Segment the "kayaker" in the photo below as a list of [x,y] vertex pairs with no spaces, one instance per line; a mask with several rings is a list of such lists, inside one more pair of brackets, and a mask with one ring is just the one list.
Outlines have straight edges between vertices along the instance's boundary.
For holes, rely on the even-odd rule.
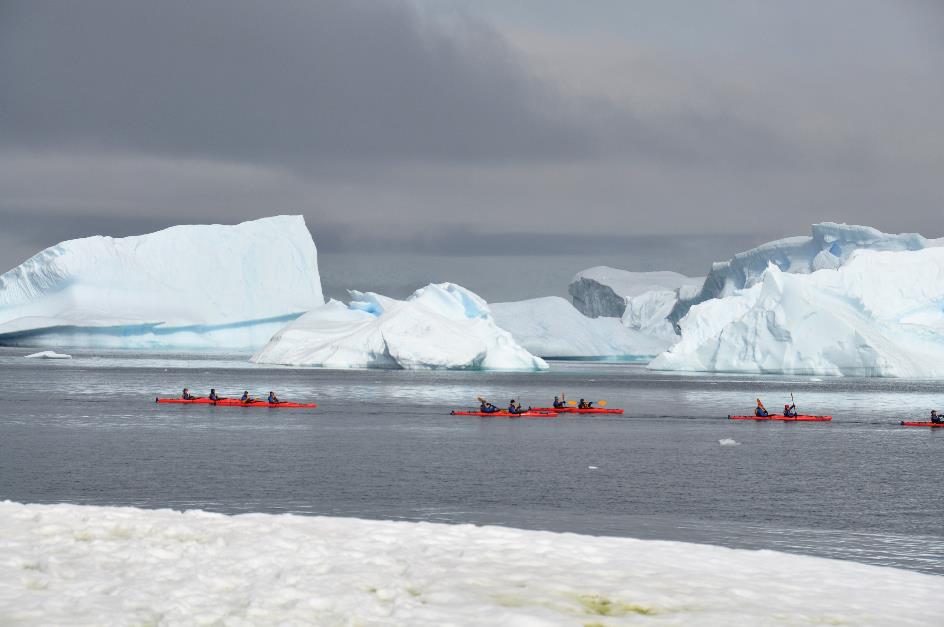
[[509,402],[508,413],[513,414],[520,414],[524,412],[522,408],[520,403],[517,403],[513,398]]
[[491,403],[483,399],[480,399],[480,412],[485,413],[493,413],[499,411],[497,407]]
[[249,391],[244,391],[240,399],[241,402],[245,403],[249,403],[253,401],[254,400],[252,396],[247,392]]
[[585,401],[585,399],[580,399],[578,406],[579,409],[588,409],[592,408],[592,402]]
[[190,394],[189,389],[185,387],[182,392],[182,394],[181,398],[184,400],[194,400],[198,397],[196,397]]
[[274,391],[270,391],[268,395],[268,399],[267,399],[269,404],[276,404],[281,403],[281,402],[275,394]]
[[788,404],[790,405],[785,404],[783,414],[786,417],[796,417],[797,415],[795,404]]
[[944,417],[936,410],[932,410],[930,418],[931,423],[935,424],[939,424],[944,422]]
[[756,400],[757,405],[755,409],[755,416],[760,417],[764,417],[769,416],[769,414],[762,402],[758,397]]
[[553,407],[558,409],[563,408],[567,405],[566,404],[561,395],[561,397],[555,396],[554,398]]
[[216,391],[215,388],[211,388],[209,395],[209,400],[214,401],[225,400],[224,398],[219,396]]

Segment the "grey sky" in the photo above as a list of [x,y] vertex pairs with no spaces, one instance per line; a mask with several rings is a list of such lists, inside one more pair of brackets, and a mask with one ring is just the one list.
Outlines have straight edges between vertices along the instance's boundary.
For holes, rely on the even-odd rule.
[[[182,222],[229,222],[278,213],[304,213],[330,273],[331,255],[415,253],[444,256],[509,253],[508,274],[491,278],[491,285],[515,278],[515,253],[533,256],[558,240],[574,271],[601,258],[655,235],[687,250],[685,261],[657,251],[648,257],[680,270],[730,256],[733,243],[808,232],[810,222],[833,220],[868,224],[887,230],[944,235],[944,195],[939,179],[944,167],[944,80],[944,10],[938,2],[832,0],[762,3],[745,0],[698,2],[559,1],[351,0],[329,2],[119,1],[60,2],[4,0],[0,13],[0,267],[11,267],[46,244],[95,232],[122,235]],[[646,260],[628,250],[627,264]]]

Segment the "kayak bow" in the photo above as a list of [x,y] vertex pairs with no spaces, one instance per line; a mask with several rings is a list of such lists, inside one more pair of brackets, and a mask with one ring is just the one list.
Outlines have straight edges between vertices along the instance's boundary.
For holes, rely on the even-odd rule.
[[900,421],[901,426],[918,427],[944,427],[944,423],[935,423],[927,421]]

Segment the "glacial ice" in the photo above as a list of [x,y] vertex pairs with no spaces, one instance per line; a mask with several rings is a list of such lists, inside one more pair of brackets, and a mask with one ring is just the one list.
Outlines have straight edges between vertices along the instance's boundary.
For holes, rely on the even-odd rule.
[[515,340],[531,353],[546,358],[581,358],[648,359],[664,351],[677,339],[669,327],[669,334],[658,337],[625,326],[616,318],[604,317],[592,318],[584,316],[567,301],[559,297],[547,297],[521,301],[491,304],[490,308],[497,324],[511,333]]
[[568,288],[576,310],[588,317],[611,317],[629,319],[631,328],[639,330],[648,325],[655,310],[663,308],[667,303],[675,304],[678,290],[683,290],[686,296],[693,295],[704,281],[704,277],[689,277],[672,271],[634,272],[603,266],[599,266],[578,272]]
[[905,251],[944,246],[944,238],[928,239],[916,233],[887,234],[870,227],[827,222],[811,225],[811,236],[797,236],[769,242],[750,250],[738,254],[728,261],[714,263],[700,291],[687,296],[683,294],[668,316],[670,322],[674,324],[684,316],[693,305],[732,294],[736,290],[750,287],[759,281],[771,263],[786,273],[805,274],[822,269],[835,269],[846,263],[856,250]]
[[71,359],[71,355],[62,353],[58,353],[53,351],[40,351],[40,352],[29,354],[24,357],[30,359]]
[[919,250],[899,252],[856,250],[837,269],[821,269],[808,274],[792,274],[772,262],[751,287],[731,292],[693,306],[679,324],[682,330],[680,342],[648,364],[651,369],[726,372],[899,377],[908,378],[944,378],[944,247],[931,247]]
[[318,271],[315,245],[301,216],[277,216],[234,225],[189,225],[172,227],[152,234],[121,238],[98,236],[66,241],[45,250],[0,277],[0,345],[52,347],[58,346],[126,348],[196,348],[255,349],[264,344],[286,322],[324,303]]
[[753,551],[669,541],[650,541],[495,527],[263,514],[225,515],[205,512],[66,505],[26,505],[2,501],[3,556],[0,560],[0,616],[15,625],[87,624],[496,625],[676,624],[681,625],[933,625],[944,615],[941,577],[898,569],[770,551]]
[[399,300],[368,292],[350,291],[352,301],[347,305],[334,300],[305,314],[276,333],[267,345],[252,357],[252,362],[302,366],[317,366],[333,368],[483,369],[536,370],[548,368],[547,364],[520,346],[509,332],[496,325],[487,303],[473,292],[452,283],[429,284],[418,290],[405,300]]

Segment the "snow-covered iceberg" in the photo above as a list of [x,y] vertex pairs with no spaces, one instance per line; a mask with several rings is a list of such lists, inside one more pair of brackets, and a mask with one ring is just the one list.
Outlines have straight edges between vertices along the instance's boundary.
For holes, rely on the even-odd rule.
[[28,359],[48,359],[55,360],[72,359],[71,355],[62,353],[58,353],[54,351],[40,351],[40,352],[29,354],[24,357]]
[[680,289],[684,291],[683,297],[693,295],[703,283],[704,277],[689,277],[672,271],[634,272],[603,266],[597,266],[578,273],[569,285],[569,292],[576,310],[591,318],[602,317],[629,318],[631,328],[641,329],[657,311],[674,306]]
[[847,262],[855,251],[864,249],[883,251],[905,251],[944,246],[944,238],[928,239],[916,233],[887,234],[871,227],[841,224],[827,222],[811,225],[811,236],[790,237],[766,243],[753,249],[738,254],[728,261],[714,263],[700,290],[687,297],[684,293],[668,316],[671,323],[677,323],[693,305],[732,294],[736,290],[750,287],[759,281],[771,263],[784,273],[805,274],[822,269],[838,268]]
[[318,270],[315,245],[301,216],[277,216],[234,225],[190,225],[173,227],[151,234],[121,238],[98,236],[66,241],[45,250],[0,277],[0,345],[141,348],[204,348],[255,349],[264,344],[286,322],[324,303]]
[[694,305],[680,323],[682,331],[681,341],[648,365],[652,369],[729,372],[876,376],[916,378],[944,378],[944,247],[902,252],[856,251],[839,268],[818,270],[810,274],[791,274],[771,263],[752,287]]
[[670,338],[658,337],[624,326],[618,319],[609,317],[590,318],[583,315],[566,300],[559,297],[546,297],[521,301],[491,304],[490,307],[495,320],[500,327],[510,332],[517,342],[533,354],[548,358],[602,358],[640,360],[648,359],[666,350],[677,337],[669,331]]
[[225,515],[204,512],[65,505],[23,505],[4,501],[0,506],[3,552],[0,562],[0,611],[5,623],[20,625],[121,624],[517,625],[521,626],[659,624],[686,625],[935,625],[944,613],[940,577],[892,568],[769,551],[751,551],[696,544],[476,526],[262,514]]
[[535,370],[548,368],[547,364],[520,346],[509,333],[496,325],[487,303],[473,292],[452,283],[430,284],[418,290],[405,300],[397,300],[374,293],[351,291],[352,301],[347,305],[334,300],[305,314],[279,331],[270,342],[252,357],[252,362],[304,366],[317,366],[333,368],[482,369]]

